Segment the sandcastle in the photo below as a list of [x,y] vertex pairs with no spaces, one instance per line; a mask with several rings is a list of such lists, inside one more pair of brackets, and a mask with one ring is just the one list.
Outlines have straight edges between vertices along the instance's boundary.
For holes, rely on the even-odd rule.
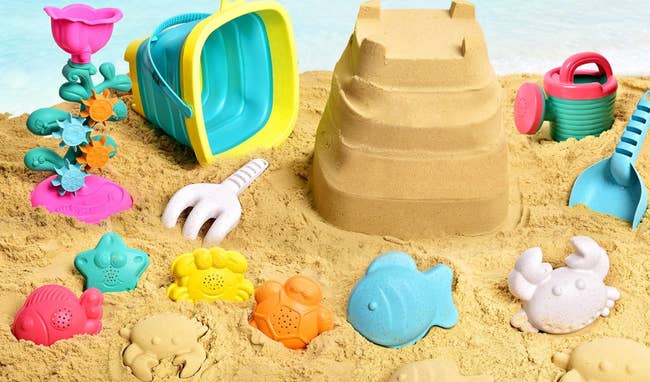
[[501,88],[488,59],[486,44],[472,4],[461,0],[453,1],[449,10],[382,10],[380,0],[371,0],[361,6],[355,30],[334,71],[330,96],[317,132],[311,184],[315,207],[326,220],[346,230],[403,237],[418,237],[442,234],[481,234],[498,228],[508,216],[508,175],[507,148],[502,123]]

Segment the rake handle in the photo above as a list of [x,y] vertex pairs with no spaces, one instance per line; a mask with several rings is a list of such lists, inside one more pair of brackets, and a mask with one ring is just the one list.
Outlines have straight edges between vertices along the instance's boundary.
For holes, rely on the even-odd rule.
[[265,159],[253,159],[222,182],[222,184],[226,185],[234,191],[236,195],[240,195],[246,188],[268,168],[269,164]]
[[636,107],[617,145],[611,158],[610,167],[611,174],[616,182],[622,186],[630,186],[633,179],[633,167],[636,161],[650,126],[650,91],[647,91],[641,98]]

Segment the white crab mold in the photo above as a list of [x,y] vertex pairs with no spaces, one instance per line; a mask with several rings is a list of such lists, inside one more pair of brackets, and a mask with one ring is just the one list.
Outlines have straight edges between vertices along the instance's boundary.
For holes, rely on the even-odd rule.
[[569,240],[576,251],[565,259],[566,266],[553,270],[551,264],[542,262],[542,250],[538,247],[529,249],[522,253],[515,264],[515,269],[509,274],[509,288],[511,293],[523,301],[521,311],[514,315],[510,322],[512,326],[524,332],[543,332],[555,334],[562,334],[574,332],[588,326],[600,316],[606,317],[621,295],[616,288],[605,285],[603,281],[609,270],[610,262],[605,250],[588,236],[576,236]]

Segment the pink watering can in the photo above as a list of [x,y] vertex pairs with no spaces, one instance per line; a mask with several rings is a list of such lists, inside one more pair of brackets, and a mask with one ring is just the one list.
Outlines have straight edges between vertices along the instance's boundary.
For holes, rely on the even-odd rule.
[[112,35],[114,23],[118,22],[123,16],[122,12],[115,8],[106,8],[96,9],[83,4],[72,4],[61,9],[54,7],[45,7],[45,11],[51,19],[52,34],[58,46],[65,51],[71,54],[71,61],[77,64],[88,64],[91,60],[91,55],[104,47]]

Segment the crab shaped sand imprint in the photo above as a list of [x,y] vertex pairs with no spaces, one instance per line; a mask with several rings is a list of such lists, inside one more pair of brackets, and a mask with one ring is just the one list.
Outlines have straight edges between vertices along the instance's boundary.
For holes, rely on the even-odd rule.
[[206,358],[206,352],[203,346],[198,340],[207,333],[208,328],[198,321],[190,319],[178,313],[161,313],[143,318],[130,329],[124,328],[120,330],[120,335],[131,342],[125,349],[123,353],[123,360],[125,365],[130,367],[135,377],[143,381],[151,381],[153,377],[153,368],[159,364],[162,359],[173,357],[172,363],[180,368],[180,378],[186,378],[190,377],[198,372]]

